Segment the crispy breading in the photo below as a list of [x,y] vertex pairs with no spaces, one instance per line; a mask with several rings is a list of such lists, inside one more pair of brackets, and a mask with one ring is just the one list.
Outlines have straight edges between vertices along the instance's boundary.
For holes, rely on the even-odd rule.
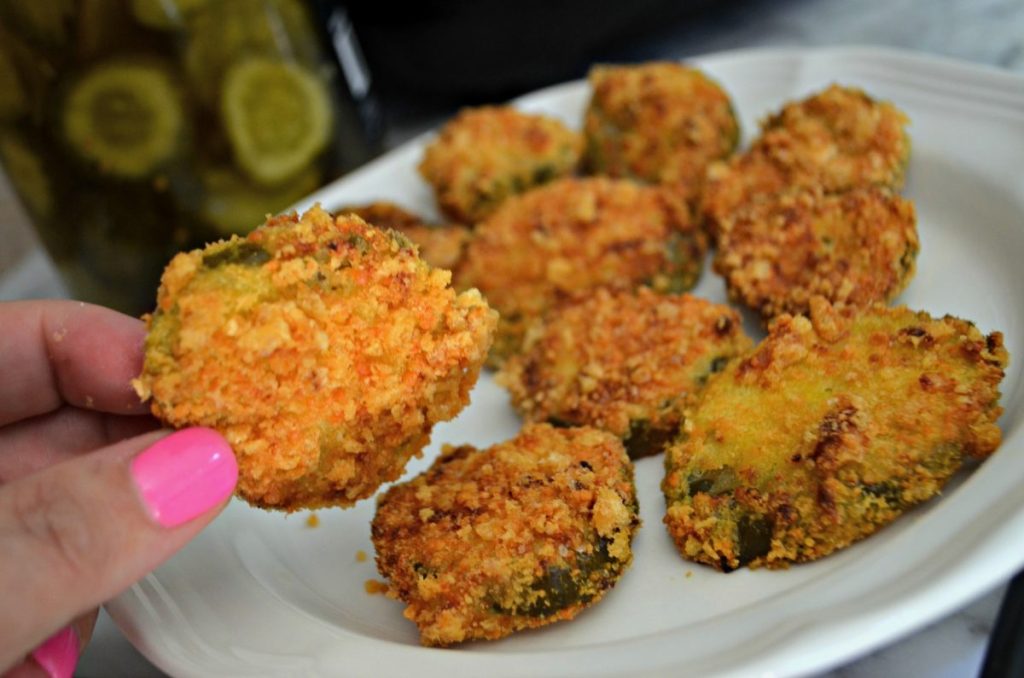
[[902,307],[839,311],[819,296],[811,300],[811,317],[782,315],[771,324],[768,337],[750,353],[710,379],[698,402],[687,411],[679,439],[666,450],[666,474],[662,485],[668,506],[665,523],[683,557],[727,571],[745,565],[779,567],[820,558],[874,533],[909,508],[934,496],[967,459],[984,460],[1000,443],[999,385],[1009,361],[1000,332],[985,336],[970,323],[950,316],[938,319]]
[[420,257],[431,266],[454,271],[459,266],[471,236],[470,230],[463,225],[454,223],[442,224],[433,224],[394,203],[385,200],[365,204],[344,206],[335,211],[335,214],[353,214],[379,228],[396,230],[413,242],[418,248]]
[[425,150],[419,169],[420,174],[434,189],[439,207],[450,219],[471,224],[488,216],[507,198],[536,186],[575,172],[582,150],[582,137],[559,121],[547,116],[522,112],[508,106],[486,106],[464,109],[443,127]]
[[357,217],[332,217],[317,206],[300,217],[293,214],[273,218],[245,238],[234,237],[175,257],[164,272],[156,311],[145,319],[149,329],[143,373],[133,384],[143,400],[151,397],[153,414],[174,427],[201,425],[213,427],[229,439],[241,469],[237,493],[255,506],[288,510],[331,505],[347,506],[371,494],[383,482],[399,477],[409,457],[420,454],[434,423],[454,417],[464,407],[492,339],[497,317],[475,290],[458,295],[450,286],[450,272],[426,266],[403,236],[375,229]]
[[657,294],[644,287],[634,291],[599,290],[581,300],[555,308],[527,334],[522,353],[510,357],[497,376],[497,382],[509,388],[514,406],[527,421],[544,421],[563,426],[593,426],[620,436],[631,458],[659,453],[677,432],[684,403],[701,389],[708,378],[753,344],[743,331],[740,316],[731,308],[692,296]]
[[490,361],[493,366],[518,350],[527,327],[561,299],[601,287],[633,288],[645,284],[660,292],[680,292],[692,288],[701,274],[706,247],[706,236],[694,225],[684,202],[673,192],[663,188],[640,185],[631,181],[599,177],[582,179],[562,179],[509,200],[494,215],[478,225],[455,281],[462,287],[477,287],[502,316]]
[[820,294],[834,304],[864,307],[880,301],[889,301],[899,294],[913,276],[919,245],[914,204],[881,187],[865,187],[838,194],[825,194],[819,189],[790,189],[743,206],[720,222],[717,253],[713,261],[714,270],[725,278],[730,298],[756,310],[766,320],[782,313],[807,314],[810,297]]
[[700,193],[706,169],[710,163],[728,157],[736,148],[739,138],[739,126],[728,94],[716,83],[700,71],[677,62],[649,62],[637,65],[621,66],[600,65],[590,69],[589,78],[592,94],[584,119],[585,148],[584,165],[592,173],[673,185],[688,200],[695,200]]
[[446,447],[430,469],[412,480],[392,487],[380,497],[371,528],[378,569],[389,582],[388,595],[408,603],[404,615],[418,625],[423,645],[448,645],[474,639],[496,639],[514,632],[572,618],[602,598],[631,563],[631,541],[639,522],[632,466],[619,440],[610,434],[590,428],[557,429],[544,423],[526,426],[515,438],[480,451],[470,446]]
[[906,115],[891,103],[878,101],[856,88],[833,85],[823,91],[800,101],[790,103],[762,123],[762,132],[747,152],[709,167],[701,203],[701,217],[712,235],[716,234],[720,222],[740,206],[789,187],[819,187],[828,192],[837,192],[860,186],[879,185],[897,190],[902,187],[910,153],[910,140],[905,129],[909,121]]

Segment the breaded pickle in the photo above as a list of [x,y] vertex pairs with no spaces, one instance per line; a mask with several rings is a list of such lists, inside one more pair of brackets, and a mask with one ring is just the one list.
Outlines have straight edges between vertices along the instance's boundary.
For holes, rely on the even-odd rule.
[[545,421],[562,426],[590,426],[611,432],[622,439],[631,458],[660,453],[677,431],[686,399],[699,392],[710,375],[723,369],[730,361],[753,345],[743,332],[739,315],[732,308],[689,295],[663,295],[642,287],[637,290],[612,291],[601,289],[578,301],[553,309],[544,321],[527,333],[522,353],[510,357],[496,379],[510,390],[513,404],[527,421]]
[[727,571],[746,565],[776,568],[820,558],[874,533],[909,508],[934,496],[966,460],[984,460],[1001,443],[999,385],[1009,360],[999,331],[985,336],[969,322],[949,316],[937,318],[902,307],[838,311],[819,296],[811,300],[811,317],[782,315],[771,324],[766,340],[710,380],[697,403],[686,412],[679,438],[666,451],[663,487],[667,502],[666,525],[683,557]]
[[477,287],[502,316],[490,363],[497,364],[518,350],[527,326],[541,317],[555,303],[578,293],[603,287],[633,288],[644,284],[659,292],[681,292],[692,288],[701,274],[707,239],[693,223],[685,203],[674,192],[661,188],[641,185],[631,181],[598,177],[582,179],[562,179],[509,200],[494,215],[478,225],[456,280],[462,287]]
[[386,201],[379,201],[368,204],[345,206],[338,209],[336,213],[351,213],[380,228],[397,230],[418,246],[420,257],[432,266],[450,270],[454,270],[459,266],[471,236],[470,230],[461,224],[432,224],[396,204]]
[[915,272],[915,259],[919,249],[914,204],[881,187],[864,187],[837,194],[827,194],[818,189],[791,189],[742,206],[720,223],[714,270],[725,278],[730,298],[751,307],[767,320],[782,313],[807,314],[810,297],[821,294],[832,303],[862,307],[892,299],[903,290]]
[[650,62],[631,66],[595,66],[588,75],[593,94],[585,114],[584,127],[586,141],[585,164],[589,172],[675,185],[690,200],[699,195],[707,165],[727,157],[735,150],[739,137],[739,127],[729,96],[720,86],[698,70],[676,62]]
[[439,207],[449,218],[462,223],[474,223],[488,216],[506,199],[536,186],[573,173],[578,166],[582,145],[581,137],[554,118],[521,112],[509,106],[485,106],[464,109],[441,129],[437,137],[427,147],[419,167],[420,174],[434,189]]
[[409,458],[422,452],[434,423],[454,417],[466,403],[490,344],[497,317],[475,290],[457,294],[449,285],[450,273],[425,265],[402,235],[375,229],[356,217],[333,218],[317,206],[300,217],[293,214],[275,217],[243,239],[237,237],[174,257],[164,273],[155,312],[146,318],[149,329],[143,373],[133,384],[142,399],[152,398],[152,413],[174,427],[201,425],[218,429],[231,443],[240,467],[238,494],[255,506],[287,510],[330,505],[347,506],[373,493],[380,483],[398,478]]
[[570,619],[601,598],[616,583],[631,562],[631,540],[639,524],[632,466],[619,440],[608,433],[589,428],[557,429],[546,424],[527,425],[515,438],[480,451],[470,446],[447,446],[428,471],[405,483],[394,486],[380,497],[371,530],[379,572],[389,580],[388,595],[408,603],[404,615],[418,625],[423,645],[443,646],[475,639],[496,639],[517,631]]
[[709,167],[701,207],[702,218],[713,234],[717,230],[719,222],[740,206],[789,187],[819,187],[828,192],[837,192],[860,186],[878,185],[897,190],[902,187],[910,152],[910,141],[905,129],[909,121],[905,114],[892,104],[875,100],[857,88],[833,85],[823,91],[803,100],[787,104],[781,111],[763,122],[761,134],[747,152]]

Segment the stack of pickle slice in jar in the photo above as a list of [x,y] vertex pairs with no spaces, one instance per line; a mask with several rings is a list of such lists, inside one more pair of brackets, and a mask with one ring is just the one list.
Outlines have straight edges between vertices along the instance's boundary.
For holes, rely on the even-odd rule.
[[174,251],[233,233],[245,233],[336,175],[370,157],[358,134],[339,145],[339,128],[354,124],[337,92],[339,76],[304,2],[291,0],[0,0],[0,157],[16,189],[76,296],[135,312],[151,304],[160,270]]

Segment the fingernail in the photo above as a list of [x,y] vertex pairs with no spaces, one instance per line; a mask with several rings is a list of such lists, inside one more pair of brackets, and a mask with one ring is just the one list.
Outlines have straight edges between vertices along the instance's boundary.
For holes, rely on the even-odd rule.
[[231,495],[237,482],[238,470],[234,455],[227,441],[212,429],[196,427],[179,431],[163,438],[134,458],[131,464],[131,472],[149,512],[156,522],[165,527],[173,527],[186,522],[214,507]]
[[32,656],[42,669],[52,678],[71,678],[79,658],[79,641],[76,631],[69,625],[57,632],[32,652]]

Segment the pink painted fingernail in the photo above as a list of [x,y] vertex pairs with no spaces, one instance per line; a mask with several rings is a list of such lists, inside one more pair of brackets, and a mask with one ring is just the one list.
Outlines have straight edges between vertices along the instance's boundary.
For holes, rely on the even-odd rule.
[[42,669],[52,678],[71,678],[79,658],[79,639],[77,634],[71,626],[67,626],[53,635],[32,652],[32,656]]
[[134,458],[131,464],[131,472],[151,516],[164,527],[173,527],[191,520],[226,499],[233,491],[237,480],[238,470],[234,455],[227,441],[213,429],[196,427],[179,431],[163,438]]

